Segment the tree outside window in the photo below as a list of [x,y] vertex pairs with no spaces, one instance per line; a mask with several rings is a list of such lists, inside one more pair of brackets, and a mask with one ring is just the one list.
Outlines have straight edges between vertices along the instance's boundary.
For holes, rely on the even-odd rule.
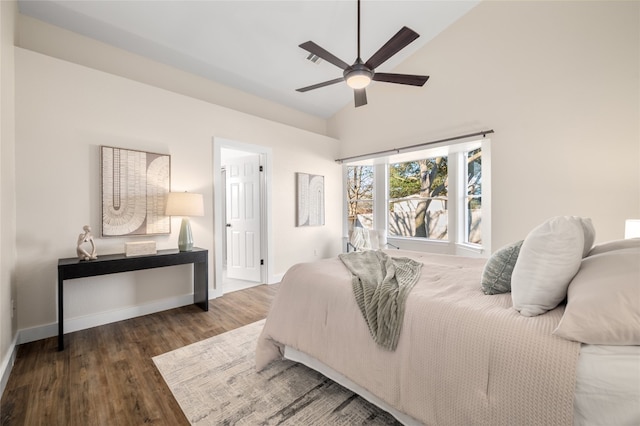
[[447,208],[448,186],[448,156],[437,157],[389,165],[389,221],[388,232],[390,236],[414,237],[441,240],[448,240],[448,212]]
[[482,222],[482,152],[480,147],[476,149],[466,152],[467,174],[467,187],[465,213],[465,242],[473,244],[482,244],[481,224]]
[[373,166],[347,166],[347,188],[348,220],[349,232],[355,226],[373,229],[373,212],[374,174],[374,170]]
[[400,152],[376,160],[376,165],[345,165],[347,189],[348,230],[350,234],[355,226],[373,229],[374,225],[384,238],[389,237],[393,243],[408,249],[456,253],[481,253],[485,250],[490,250],[490,235],[491,217],[487,209],[482,209],[484,195],[488,206],[490,202],[491,176],[487,168],[490,162],[490,140],[476,140],[410,152]]

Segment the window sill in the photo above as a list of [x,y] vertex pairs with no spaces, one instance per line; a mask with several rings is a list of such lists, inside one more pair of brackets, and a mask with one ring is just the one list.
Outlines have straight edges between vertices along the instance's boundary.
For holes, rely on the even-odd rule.
[[484,257],[485,249],[481,246],[476,244],[462,243],[456,243],[456,254],[460,255],[464,255],[478,257]]
[[485,257],[486,249],[482,246],[476,244],[460,243],[452,243],[448,241],[421,239],[415,238],[389,237],[387,239],[389,243],[401,249],[415,251],[442,254],[450,254],[471,257]]
[[452,254],[454,249],[450,241],[432,240],[418,238],[388,237],[387,239],[389,243],[402,249],[407,250],[443,254]]

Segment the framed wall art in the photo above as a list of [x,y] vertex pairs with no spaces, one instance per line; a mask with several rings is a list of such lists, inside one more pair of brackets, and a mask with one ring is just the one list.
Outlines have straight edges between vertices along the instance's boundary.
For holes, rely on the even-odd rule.
[[297,189],[297,226],[317,226],[324,225],[325,220],[324,213],[324,177],[320,175],[315,175],[304,173],[296,173]]
[[165,234],[171,233],[171,224],[170,217],[165,215],[165,209],[167,197],[170,191],[170,155],[161,154],[106,146],[101,146],[102,204],[102,237]]

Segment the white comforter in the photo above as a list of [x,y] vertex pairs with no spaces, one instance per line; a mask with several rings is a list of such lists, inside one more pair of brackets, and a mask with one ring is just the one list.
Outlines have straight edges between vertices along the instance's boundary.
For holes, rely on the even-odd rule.
[[273,360],[281,358],[283,344],[312,356],[342,374],[392,407],[427,425],[507,425],[572,424],[576,365],[581,345],[551,335],[563,313],[562,307],[535,318],[523,317],[511,307],[511,295],[484,296],[480,287],[480,277],[485,260],[393,250],[389,255],[411,257],[423,263],[421,278],[408,297],[402,333],[396,350],[392,352],[379,348],[371,337],[353,296],[350,273],[337,258],[292,267],[283,279],[259,340],[255,365],[259,370]]

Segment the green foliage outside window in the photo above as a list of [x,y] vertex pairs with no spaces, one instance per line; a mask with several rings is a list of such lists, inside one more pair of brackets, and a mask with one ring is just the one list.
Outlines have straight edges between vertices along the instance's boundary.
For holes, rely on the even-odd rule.
[[[417,194],[422,194],[426,191],[430,195],[437,192],[441,196],[447,194],[446,182],[448,170],[447,157],[436,157],[438,158],[427,159],[389,165],[389,197],[392,199],[402,198]],[[423,184],[429,187],[423,189]]]
[[[448,160],[447,156],[443,156],[389,165],[389,235],[443,239],[447,239],[446,199],[448,192],[447,186],[448,166]],[[435,198],[439,198],[440,208],[436,211],[430,208]]]
[[[449,240],[448,221],[448,189],[449,157],[441,156],[388,165],[388,235],[392,236],[424,238],[438,240]],[[463,241],[474,244],[482,244],[481,226],[482,216],[482,152],[480,148],[463,153],[466,163],[466,177],[464,169],[459,171],[464,174],[458,178],[464,183],[466,178],[466,202],[464,207],[464,230]],[[374,166],[347,166],[347,186],[349,227],[358,226],[369,228],[373,227],[374,185]]]

